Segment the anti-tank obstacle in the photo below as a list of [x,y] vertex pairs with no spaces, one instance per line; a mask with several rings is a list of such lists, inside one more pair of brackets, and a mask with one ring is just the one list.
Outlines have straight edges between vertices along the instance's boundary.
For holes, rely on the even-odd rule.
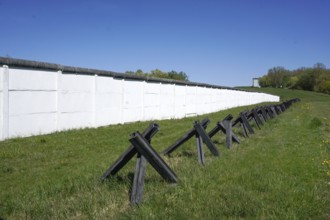
[[214,156],[220,156],[220,153],[217,148],[215,144],[214,144],[205,130],[210,121],[207,117],[201,121],[203,122],[195,121],[193,124],[193,128],[187,132],[181,137],[172,145],[170,146],[162,152],[162,154],[167,155],[169,155],[187,141],[194,136],[196,137],[196,145],[198,157],[198,162],[203,165],[205,164],[204,154],[203,147],[203,142],[205,143],[208,148]]
[[[196,137],[196,145],[199,163],[204,165],[205,161],[203,149],[203,143],[205,143],[211,153],[215,156],[221,155],[216,146],[211,139],[214,135],[220,131],[226,135],[226,144],[227,148],[232,148],[232,142],[241,143],[237,135],[233,133],[232,128],[238,124],[242,127],[244,137],[254,134],[254,130],[249,122],[254,121],[257,127],[260,129],[262,125],[271,119],[276,117],[284,112],[294,103],[301,100],[296,98],[274,105],[266,105],[256,107],[249,111],[240,112],[239,116],[232,122],[233,116],[228,114],[222,121],[217,122],[216,126],[208,133],[205,131],[210,121],[208,118],[204,118],[201,122],[197,121],[193,122],[193,128],[187,132],[173,144],[161,153],[165,155],[169,155],[181,146],[187,141],[194,136]],[[143,194],[147,163],[148,163],[159,173],[162,178],[168,182],[173,183],[177,183],[177,176],[161,157],[154,149],[151,145],[151,140],[159,130],[159,125],[153,122],[146,128],[142,134],[137,131],[132,133],[129,140],[131,144],[124,152],[106,171],[100,179],[105,180],[111,176],[115,176],[136,154],[136,162],[135,169],[130,197],[130,204],[133,206],[141,203]]]
[[142,198],[144,187],[144,181],[147,162],[149,162],[156,171],[167,181],[171,183],[177,183],[177,176],[153,148],[150,144],[152,137],[158,132],[159,128],[158,124],[152,122],[147,129],[141,134],[138,131],[131,134],[130,140],[131,144],[127,149],[106,171],[101,178],[103,180],[107,179],[110,175],[113,176],[121,169],[137,154],[137,159],[135,169],[130,198],[130,203],[132,206],[140,204],[142,202]]

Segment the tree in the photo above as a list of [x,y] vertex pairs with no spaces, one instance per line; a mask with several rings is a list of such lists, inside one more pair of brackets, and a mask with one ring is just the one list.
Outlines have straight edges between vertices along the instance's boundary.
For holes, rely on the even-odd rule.
[[168,72],[168,75],[170,79],[185,81],[189,81],[188,78],[188,76],[186,75],[187,74],[181,71],[178,74],[176,71],[172,70],[173,71]]
[[259,85],[262,87],[267,87],[272,86],[270,84],[270,80],[268,75],[265,75],[259,78]]
[[284,79],[284,78],[288,71],[283,67],[277,66],[279,67],[274,67],[268,70],[267,79],[269,85],[268,86],[279,88],[279,87],[283,87]]
[[312,69],[309,69],[302,74],[301,74],[297,83],[297,87],[303,90],[312,91],[313,91],[314,86],[315,82],[315,79],[313,75],[314,75]]
[[136,70],[138,71],[126,71],[125,74],[128,74],[141,76],[157,78],[170,79],[182,81],[189,81],[188,78],[187,74],[181,71],[179,72],[177,72],[173,70],[169,72],[165,72],[158,69],[153,70],[149,73],[145,73],[140,69]]
[[156,70],[152,70],[150,74],[148,74],[152,77],[157,78],[168,78],[168,74],[167,73],[162,71],[158,69],[154,69]]
[[325,93],[330,94],[330,69],[326,69],[325,65],[321,63],[316,63],[312,68],[308,68],[302,67],[291,71],[287,70],[280,66],[269,69],[267,74],[259,78],[259,83],[261,87],[267,87],[269,86],[274,87],[289,88],[300,89],[304,90],[321,92]]
[[297,83],[299,80],[298,76],[289,76],[287,81],[286,83],[286,87],[289,88],[296,88],[297,84]]
[[133,71],[126,71],[125,74],[135,75],[135,72]]
[[134,73],[139,76],[144,76],[145,75],[144,72],[140,69],[139,69]]
[[316,80],[316,82],[314,86],[314,90],[318,92],[327,93],[325,94],[330,94],[330,70],[325,70]]
[[325,70],[326,68],[326,67],[323,63],[319,63],[319,62],[315,64],[314,65],[314,69],[320,69]]

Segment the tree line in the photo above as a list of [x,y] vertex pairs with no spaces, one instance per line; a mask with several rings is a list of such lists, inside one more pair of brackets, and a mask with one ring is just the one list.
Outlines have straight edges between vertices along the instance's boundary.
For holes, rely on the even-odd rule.
[[188,76],[185,72],[179,71],[181,72],[177,72],[173,70],[169,72],[162,71],[158,69],[152,70],[149,72],[144,72],[140,69],[136,70],[138,71],[126,71],[125,74],[129,74],[141,76],[156,78],[170,79],[182,81],[189,81]]
[[317,63],[311,68],[307,68],[303,67],[293,70],[288,70],[283,67],[279,66],[269,69],[267,74],[259,78],[259,83],[261,87],[271,87],[282,88],[299,89],[303,90],[320,92],[330,94],[330,69],[327,69],[325,65],[321,63]]

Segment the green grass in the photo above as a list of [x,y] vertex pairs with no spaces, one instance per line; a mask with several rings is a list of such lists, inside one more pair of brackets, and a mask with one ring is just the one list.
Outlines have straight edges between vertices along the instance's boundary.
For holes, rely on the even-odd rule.
[[[217,134],[213,139],[221,152],[221,157],[213,157],[205,146],[206,166],[200,166],[197,161],[195,140],[190,141],[175,151],[171,157],[163,157],[178,176],[179,182],[173,185],[166,182],[148,165],[142,206],[132,208],[129,204],[130,175],[134,171],[135,161],[131,161],[116,177],[104,182],[100,182],[100,176],[119,156],[129,144],[129,134],[137,130],[143,131],[150,122],[143,122],[92,129],[77,130],[27,138],[18,138],[0,142],[0,216],[6,219],[224,219],[228,218],[287,219],[330,219],[330,96],[311,92],[274,89],[259,89],[259,91],[280,95],[283,100],[296,97],[302,98],[302,102],[296,103],[282,115],[268,122],[250,138],[243,138],[240,134],[241,144],[235,144],[229,151],[224,145],[224,135]],[[204,116],[178,120],[158,121],[161,129],[152,140],[152,146],[159,152],[172,144],[175,140],[192,127],[192,122],[197,119],[201,120]],[[235,116],[248,107],[240,107],[207,115],[211,120],[208,131],[215,126],[216,122],[230,113]]]

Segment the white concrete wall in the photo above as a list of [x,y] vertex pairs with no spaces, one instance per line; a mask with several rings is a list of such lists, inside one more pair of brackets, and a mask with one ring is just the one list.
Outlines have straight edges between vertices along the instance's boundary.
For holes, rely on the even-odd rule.
[[21,69],[2,66],[0,70],[0,140],[13,137],[21,137],[54,132],[63,130],[88,127],[93,127],[138,121],[180,118],[208,113],[239,106],[248,105],[264,102],[279,102],[279,97],[267,94],[196,86],[169,84],[161,82],[151,82],[123,79],[118,79],[108,76],[74,74],[56,71],[29,69]]

